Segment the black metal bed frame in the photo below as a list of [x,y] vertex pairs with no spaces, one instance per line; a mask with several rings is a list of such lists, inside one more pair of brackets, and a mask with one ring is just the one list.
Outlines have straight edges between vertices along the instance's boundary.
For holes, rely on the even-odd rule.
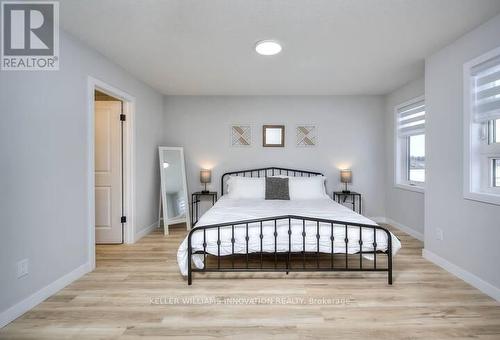
[[[201,226],[197,226],[188,233],[188,285],[192,285],[193,272],[287,272],[318,272],[333,271],[356,272],[388,272],[388,284],[392,285],[392,241],[391,234],[387,229],[380,226],[333,220],[293,215],[286,215]],[[230,172],[223,174],[221,178],[221,194],[224,194],[225,177],[233,175],[239,176],[262,177],[292,174],[296,177],[307,177],[323,175],[317,172],[273,167]],[[217,230],[217,254],[216,266],[209,268],[207,259],[211,254],[207,252],[207,230]],[[231,244],[232,254],[223,256],[231,259],[230,266],[221,266],[221,229],[231,230],[231,238],[225,241]],[[277,228],[278,221],[288,221],[288,251],[277,251],[277,239],[278,235]],[[265,222],[269,223],[274,222],[274,248],[274,252],[263,251],[263,226]],[[292,232],[291,224],[293,220],[302,221],[302,251],[292,251],[292,244],[291,240]],[[331,253],[320,252],[320,223],[330,225],[330,235]],[[306,222],[316,223],[316,252],[306,251]],[[249,224],[257,224],[251,228],[259,228],[260,252],[249,252],[249,228]],[[349,241],[348,236],[348,229],[359,228],[359,251],[355,254],[348,254]],[[334,249],[335,238],[334,233],[335,228],[344,228],[345,232],[345,253],[339,253],[335,254]],[[244,228],[245,232],[246,253],[235,253],[235,232],[236,228]],[[192,244],[192,236],[196,233],[203,233],[203,251],[193,251]],[[363,251],[363,232],[373,232],[373,249],[369,251]],[[377,250],[377,230],[385,232],[387,239],[387,247],[385,251]],[[200,269],[192,267],[192,258],[193,254],[203,254],[204,267]],[[377,267],[377,256],[387,256],[387,265],[382,268]],[[371,266],[363,266],[363,259],[365,254],[370,254],[374,257]],[[359,265],[355,267],[349,265],[349,257],[359,256]],[[292,256],[301,256],[301,265],[293,265]],[[264,256],[273,258],[272,265],[264,264]],[[243,265],[237,265],[234,257],[244,257]],[[335,265],[334,259],[342,257],[342,265]],[[250,261],[250,256],[257,256],[257,261]],[[311,261],[316,264],[311,267]],[[281,262],[284,266],[277,266]],[[327,262],[325,256],[329,258]]]

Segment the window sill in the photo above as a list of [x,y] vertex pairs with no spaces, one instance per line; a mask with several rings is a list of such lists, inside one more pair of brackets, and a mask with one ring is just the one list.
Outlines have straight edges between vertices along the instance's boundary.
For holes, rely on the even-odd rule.
[[500,194],[489,193],[481,192],[465,192],[464,194],[464,198],[470,200],[476,201],[489,204],[500,205]]
[[425,191],[424,187],[420,186],[405,184],[400,183],[396,183],[394,186],[399,189],[421,193],[425,193]]

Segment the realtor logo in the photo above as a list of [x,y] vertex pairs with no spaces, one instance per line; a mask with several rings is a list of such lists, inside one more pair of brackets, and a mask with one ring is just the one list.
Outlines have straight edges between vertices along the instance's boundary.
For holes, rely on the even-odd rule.
[[4,70],[59,70],[59,3],[56,1],[33,2],[27,1],[3,1],[1,5],[1,37],[2,35],[0,68]]

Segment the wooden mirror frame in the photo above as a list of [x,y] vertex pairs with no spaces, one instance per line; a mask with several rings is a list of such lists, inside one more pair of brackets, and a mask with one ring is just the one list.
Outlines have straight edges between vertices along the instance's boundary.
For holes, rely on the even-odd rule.
[[[285,126],[283,125],[263,125],[262,133],[263,139],[263,147],[284,147],[285,145]],[[268,144],[266,141],[266,130],[268,129],[280,129],[281,131],[281,140],[280,144]]]

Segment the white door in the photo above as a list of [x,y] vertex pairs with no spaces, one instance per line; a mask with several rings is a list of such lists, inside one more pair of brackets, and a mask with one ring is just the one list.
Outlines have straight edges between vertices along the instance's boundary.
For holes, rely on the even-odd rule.
[[122,189],[121,136],[121,123],[120,119],[121,109],[121,102],[117,101],[95,101],[95,223],[96,233],[95,235],[96,243],[122,243],[122,225],[121,221],[122,211]]

